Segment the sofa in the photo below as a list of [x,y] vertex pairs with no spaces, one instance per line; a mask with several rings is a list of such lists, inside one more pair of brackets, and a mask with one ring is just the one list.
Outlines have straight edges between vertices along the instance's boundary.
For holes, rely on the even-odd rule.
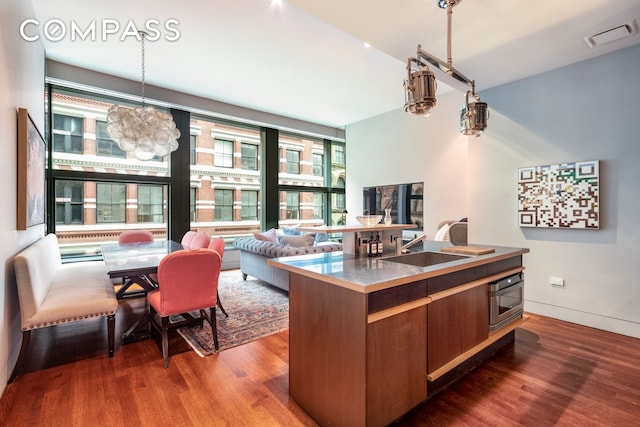
[[299,255],[338,251],[342,251],[342,244],[327,240],[313,233],[305,233],[293,234],[290,230],[287,235],[283,230],[276,231],[272,229],[264,233],[257,233],[252,237],[239,237],[234,242],[234,247],[240,250],[240,268],[244,281],[249,275],[284,290],[288,292],[289,288],[289,275],[287,271],[267,265],[267,259]]

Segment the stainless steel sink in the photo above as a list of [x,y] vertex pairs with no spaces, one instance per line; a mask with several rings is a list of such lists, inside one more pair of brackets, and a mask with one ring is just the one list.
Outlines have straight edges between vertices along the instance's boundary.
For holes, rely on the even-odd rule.
[[382,259],[385,261],[389,261],[423,267],[469,258],[467,255],[458,255],[440,252],[424,251],[423,252],[419,252],[402,255],[392,256]]

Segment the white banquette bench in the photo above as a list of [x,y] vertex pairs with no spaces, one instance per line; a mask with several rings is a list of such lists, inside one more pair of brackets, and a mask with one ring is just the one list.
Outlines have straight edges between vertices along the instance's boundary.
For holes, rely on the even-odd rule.
[[11,383],[19,373],[20,368],[26,354],[32,330],[94,317],[107,317],[109,358],[114,355],[114,346],[115,316],[118,306],[113,283],[107,274],[103,261],[93,261],[69,263],[62,264],[57,235],[49,234],[18,254],[14,260],[17,288],[21,314],[23,337],[19,356],[12,374],[8,382]]

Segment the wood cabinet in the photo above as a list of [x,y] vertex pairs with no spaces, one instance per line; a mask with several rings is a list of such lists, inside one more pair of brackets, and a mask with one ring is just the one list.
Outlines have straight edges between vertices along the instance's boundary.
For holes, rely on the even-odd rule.
[[290,280],[290,317],[289,340],[290,395],[321,425],[351,426],[385,426],[427,398],[426,364],[427,326],[427,307],[423,305],[381,316],[370,322],[367,306],[367,294],[332,285],[319,280],[291,273]]
[[486,340],[489,332],[488,327],[489,314],[488,309],[488,290],[487,285],[480,285],[462,292],[452,294],[439,299],[437,294],[433,295],[433,300],[428,306],[428,372],[430,373],[441,367],[461,354]]
[[[299,267],[289,267],[289,394],[304,410],[321,425],[358,427],[387,425],[424,401],[514,340],[514,325],[489,335],[489,315],[488,282],[522,270],[520,251],[514,255],[479,264],[470,262],[468,268],[447,270],[428,276],[404,276],[396,284],[379,288],[358,286],[354,282],[327,280],[325,275]],[[368,264],[360,260],[338,266],[336,276],[365,277],[371,280],[372,273]],[[398,270],[398,266],[389,266],[386,274]]]
[[423,401],[427,399],[426,364],[426,354],[427,310],[425,305],[370,323],[367,328],[367,382],[366,387],[367,425],[386,425]]

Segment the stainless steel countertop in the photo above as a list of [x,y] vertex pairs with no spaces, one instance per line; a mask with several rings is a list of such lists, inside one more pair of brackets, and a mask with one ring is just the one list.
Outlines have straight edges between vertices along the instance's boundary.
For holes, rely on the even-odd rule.
[[[471,244],[471,246],[496,249],[493,253],[475,256],[466,256],[462,259],[425,267],[416,266],[384,260],[394,254],[383,257],[357,257],[339,252],[334,252],[268,259],[267,263],[272,266],[364,293],[368,293],[465,269],[528,253],[530,249],[522,248],[505,247],[490,245],[479,245]],[[453,246],[448,242],[440,242],[428,241],[423,243],[422,251],[433,251],[440,252],[440,248]]]

